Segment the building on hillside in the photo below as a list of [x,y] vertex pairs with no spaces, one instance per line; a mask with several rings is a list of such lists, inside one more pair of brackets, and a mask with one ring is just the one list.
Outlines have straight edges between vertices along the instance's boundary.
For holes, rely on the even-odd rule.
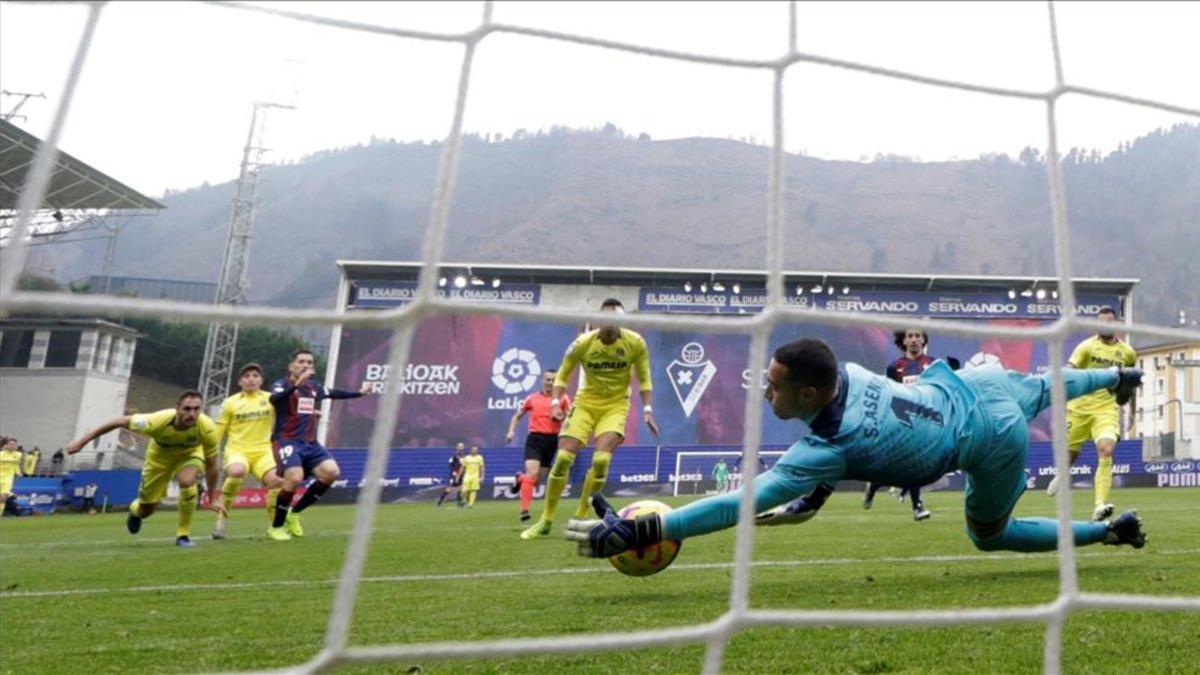
[[[75,438],[113,417],[124,414],[132,363],[140,334],[130,328],[101,319],[68,319],[20,318],[0,321],[0,426],[0,433],[17,438],[25,448],[39,447],[45,459]],[[108,434],[94,442],[68,462],[68,468],[112,468],[118,449],[118,435]]]
[[1137,398],[1133,434],[1143,439],[1145,457],[1161,458],[1200,459],[1200,342],[1174,342],[1138,348],[1138,365],[1146,374]]
[[216,283],[206,282],[97,275],[90,275],[72,282],[71,286],[87,293],[117,295],[129,295],[149,299],[167,299],[183,301],[212,303],[216,294]]

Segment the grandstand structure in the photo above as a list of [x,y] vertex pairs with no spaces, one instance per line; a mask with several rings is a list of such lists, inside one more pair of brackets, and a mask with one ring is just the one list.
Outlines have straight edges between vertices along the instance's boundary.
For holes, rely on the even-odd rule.
[[[522,398],[540,387],[536,374],[554,366],[579,329],[534,320],[472,316],[449,321],[433,319],[420,324],[403,385],[406,398],[391,448],[447,446],[459,441],[492,446],[503,437],[508,417]],[[438,266],[436,297],[466,306],[503,305],[571,312],[595,310],[605,298],[618,297],[629,311],[654,315],[717,315],[728,319],[760,313],[766,305],[766,274],[762,271],[521,265],[448,262]],[[1000,326],[1043,326],[1061,314],[1057,282],[1042,277],[946,276],[787,271],[782,274],[788,306],[840,314],[909,316],[914,322],[950,318]],[[660,439],[640,438],[636,423],[627,428],[627,445],[646,444],[700,450],[705,446],[735,446],[742,442],[742,425],[721,420],[725,408],[749,389],[745,339],[687,330],[643,330],[651,355],[658,414],[666,430]],[[421,263],[339,260],[338,312],[369,316],[410,304],[418,291]],[[387,331],[332,329],[325,380],[338,388],[358,389],[365,381],[384,388]],[[1047,369],[1048,353],[1027,341],[1003,342],[933,334],[930,356],[996,361],[1016,370]],[[882,372],[896,355],[890,331],[877,328],[846,327],[819,332],[843,358]],[[322,417],[322,438],[334,448],[366,448],[375,418],[380,412],[373,397],[345,406],[330,406]],[[1076,313],[1093,317],[1103,305],[1116,308],[1128,323],[1134,314],[1136,279],[1076,279]],[[764,443],[788,444],[790,429],[778,420],[764,420]],[[1042,422],[1041,439],[1049,438],[1049,422]],[[783,329],[776,337],[794,336],[796,329]]]
[[[166,208],[163,204],[65,152],[56,149],[45,190],[34,202],[27,229],[23,235],[18,234],[19,204],[28,187],[26,179],[43,145],[40,139],[6,120],[0,120],[0,247],[9,247],[17,236],[24,236],[26,246],[65,244],[103,238],[108,241],[102,269],[103,278],[110,276],[119,235],[134,217],[149,215]],[[104,286],[99,292],[109,292]]]

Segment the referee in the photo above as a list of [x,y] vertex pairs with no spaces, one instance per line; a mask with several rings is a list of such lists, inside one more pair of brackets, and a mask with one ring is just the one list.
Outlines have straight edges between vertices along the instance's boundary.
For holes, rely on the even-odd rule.
[[[525,441],[524,462],[525,472],[517,475],[516,482],[520,495],[520,521],[528,521],[531,517],[529,511],[535,488],[545,476],[553,462],[557,448],[558,433],[562,424],[562,420],[555,420],[551,411],[551,395],[556,374],[556,370],[548,370],[543,375],[541,391],[529,395],[511,419],[505,442],[511,443],[515,437],[518,422],[526,413],[530,413],[529,433]],[[570,398],[564,393],[560,401],[560,410],[570,409]]]

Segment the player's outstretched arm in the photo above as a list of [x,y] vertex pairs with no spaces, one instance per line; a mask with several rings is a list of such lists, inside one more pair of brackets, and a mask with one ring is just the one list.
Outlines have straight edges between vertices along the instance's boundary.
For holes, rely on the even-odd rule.
[[516,429],[520,420],[528,410],[522,406],[512,417],[506,434],[506,442],[510,443],[514,440],[516,433]]
[[205,478],[206,482],[205,499],[208,507],[217,512],[227,516],[224,506],[220,497],[221,489],[219,482],[219,471],[220,467],[219,456],[216,452],[205,457]]
[[[742,488],[732,492],[699,500],[666,515],[650,514],[633,519],[620,519],[603,498],[597,494],[593,499],[593,505],[601,516],[601,520],[570,520],[565,537],[579,544],[579,554],[586,557],[610,557],[631,548],[639,548],[667,539],[682,539],[709,533],[737,525]],[[806,494],[822,481],[821,477],[810,476],[797,467],[788,467],[781,471],[778,466],[774,469],[755,478],[755,513],[761,513]]]
[[822,507],[828,498],[833,492],[833,488],[823,483],[806,496],[758,514],[756,518],[756,525],[771,526],[790,524],[800,524],[812,519]]
[[643,405],[644,422],[655,437],[660,436],[660,429],[653,414],[653,409],[652,400],[653,398],[651,389],[645,389],[640,391],[641,398]]
[[66,447],[68,454],[76,454],[88,443],[101,436],[111,431],[128,426],[131,419],[131,416],[120,416],[112,419],[81,437],[70,442]]
[[325,394],[324,398],[334,399],[332,400],[358,398],[364,396],[370,389],[370,383],[364,383],[362,388],[357,391],[326,388],[324,392]]

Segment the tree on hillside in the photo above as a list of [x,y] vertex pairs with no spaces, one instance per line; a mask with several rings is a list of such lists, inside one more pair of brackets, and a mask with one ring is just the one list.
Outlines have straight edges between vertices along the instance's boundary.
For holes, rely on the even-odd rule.
[[[144,337],[139,341],[133,365],[133,373],[183,387],[194,388],[199,381],[207,335],[207,326],[203,324],[166,321],[153,318],[126,319],[125,324],[143,333]],[[267,380],[271,381],[286,374],[287,363],[294,351],[311,348],[307,341],[287,331],[258,327],[243,327],[239,331],[236,353],[235,370],[247,362],[256,362],[263,366]],[[318,358],[317,373],[324,373],[324,358]],[[236,389],[236,382],[232,382],[231,387]]]

